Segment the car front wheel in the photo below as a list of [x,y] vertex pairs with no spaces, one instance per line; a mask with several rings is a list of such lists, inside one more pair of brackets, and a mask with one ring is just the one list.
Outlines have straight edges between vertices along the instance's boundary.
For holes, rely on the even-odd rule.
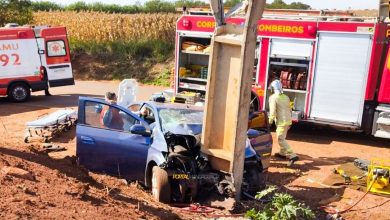
[[169,179],[167,171],[157,166],[154,166],[152,172],[152,194],[154,199],[159,202],[165,203],[169,203],[171,200],[171,188]]

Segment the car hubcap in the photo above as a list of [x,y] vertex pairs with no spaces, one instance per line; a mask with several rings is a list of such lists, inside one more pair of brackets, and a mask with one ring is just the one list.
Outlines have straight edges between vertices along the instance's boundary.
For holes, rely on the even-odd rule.
[[23,100],[27,95],[27,93],[25,89],[21,87],[16,87],[13,92],[13,95],[16,100]]

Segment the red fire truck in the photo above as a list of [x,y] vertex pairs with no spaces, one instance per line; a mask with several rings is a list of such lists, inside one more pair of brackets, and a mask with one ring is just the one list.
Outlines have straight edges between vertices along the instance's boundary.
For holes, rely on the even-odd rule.
[[[265,14],[264,18],[259,21],[257,28],[258,35],[256,53],[256,59],[254,65],[252,102],[256,108],[268,110],[267,98],[270,94],[268,85],[274,76],[281,79],[284,89],[284,93],[290,97],[293,110],[293,117],[295,121],[304,121],[361,130],[379,137],[390,138],[390,59],[388,54],[388,24],[379,19],[369,18],[300,15],[288,16]],[[208,49],[215,26],[215,22],[212,16],[204,15],[187,15],[182,16],[177,23],[176,39],[175,88],[176,93],[188,91],[205,94],[207,83],[207,68],[209,62]],[[240,17],[229,18],[227,22],[238,24],[244,24],[244,19]]]
[[7,96],[12,100],[16,102],[23,102],[29,99],[31,92],[43,90],[49,87],[54,87],[74,84],[67,34],[65,27],[52,27],[42,26],[40,27],[16,27],[0,28],[0,96]]

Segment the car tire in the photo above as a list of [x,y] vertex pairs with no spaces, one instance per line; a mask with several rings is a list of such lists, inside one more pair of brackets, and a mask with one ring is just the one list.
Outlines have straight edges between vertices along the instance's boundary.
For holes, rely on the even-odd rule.
[[169,203],[171,200],[171,187],[168,174],[167,171],[157,166],[154,166],[152,170],[152,194],[154,199],[159,202],[165,203]]
[[30,98],[31,94],[30,88],[24,83],[14,83],[9,89],[8,93],[8,97],[11,101],[16,102],[18,103],[27,101]]
[[253,196],[258,192],[265,188],[265,175],[262,171],[262,170],[261,166],[257,163],[252,163],[245,165],[244,180],[248,185],[247,184],[247,189],[243,191]]

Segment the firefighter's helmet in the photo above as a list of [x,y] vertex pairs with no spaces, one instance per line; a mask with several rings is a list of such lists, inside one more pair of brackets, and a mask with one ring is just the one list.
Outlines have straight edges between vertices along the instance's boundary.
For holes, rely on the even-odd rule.
[[270,87],[273,92],[274,93],[279,94],[283,93],[282,82],[281,84],[280,80],[274,80],[273,82],[272,80]]

